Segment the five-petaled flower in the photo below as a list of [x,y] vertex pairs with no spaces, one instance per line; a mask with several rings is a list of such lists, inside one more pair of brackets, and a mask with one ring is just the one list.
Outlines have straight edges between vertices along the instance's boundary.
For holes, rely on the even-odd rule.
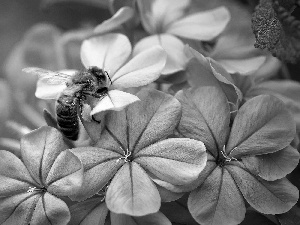
[[71,216],[67,205],[61,198],[75,194],[81,187],[83,180],[83,167],[80,160],[74,154],[68,150],[68,146],[64,143],[63,136],[56,129],[49,127],[42,127],[24,136],[21,140],[21,158],[5,150],[0,151],[0,211],[0,224],[16,224],[24,225],[57,224],[66,225],[69,221]]
[[[105,200],[108,209],[115,213],[136,216],[142,216],[157,212],[161,206],[161,201],[175,199],[181,196],[186,192],[191,190],[194,186],[189,185],[196,180],[202,170],[205,166],[206,158],[205,147],[201,141],[194,140],[187,138],[167,138],[173,134],[175,128],[179,121],[181,114],[181,104],[172,96],[156,90],[151,90],[145,89],[136,94],[141,100],[141,101],[131,105],[125,110],[119,112],[113,111],[106,115],[106,126],[100,136],[95,135],[91,137],[96,144],[92,147],[81,147],[70,150],[82,160],[85,169],[83,185],[80,192],[74,199],[81,201],[86,199],[98,193],[106,185],[108,185]],[[86,126],[86,129],[93,129],[93,127]],[[88,131],[88,133],[94,133],[97,131]]]
[[168,57],[166,65],[162,73],[165,74],[170,74],[185,69],[187,61],[187,59],[183,51],[184,47],[184,43],[178,38],[175,36],[186,39],[191,39],[199,41],[206,41],[211,40],[217,36],[223,31],[230,19],[229,11],[224,7],[220,7],[210,10],[187,15],[187,9],[190,4],[190,0],[137,0],[140,11],[141,21],[143,26],[147,32],[151,34],[151,35],[140,40],[136,45],[134,49],[134,54],[137,54],[154,45],[161,45],[166,50]]
[[181,136],[203,141],[206,147],[208,157],[206,166],[196,182],[197,188],[190,193],[188,201],[188,208],[197,223],[214,225],[238,224],[243,221],[246,213],[245,200],[256,210],[265,214],[280,214],[288,211],[298,200],[298,190],[284,177],[297,166],[299,159],[299,152],[289,145],[295,136],[295,122],[281,101],[275,97],[267,95],[260,95],[249,100],[238,110],[233,122],[231,119],[229,106],[224,92],[218,87],[206,87],[196,88],[178,92],[176,96],[182,104],[183,112],[178,131]]

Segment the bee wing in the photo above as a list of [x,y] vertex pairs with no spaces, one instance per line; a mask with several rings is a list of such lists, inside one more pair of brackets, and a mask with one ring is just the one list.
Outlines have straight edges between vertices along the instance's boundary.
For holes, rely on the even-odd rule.
[[42,80],[47,83],[50,84],[57,84],[66,83],[71,80],[69,79],[73,76],[72,75],[59,72],[57,72],[40,68],[34,67],[29,67],[22,70],[23,72],[35,75],[38,75],[40,80]]

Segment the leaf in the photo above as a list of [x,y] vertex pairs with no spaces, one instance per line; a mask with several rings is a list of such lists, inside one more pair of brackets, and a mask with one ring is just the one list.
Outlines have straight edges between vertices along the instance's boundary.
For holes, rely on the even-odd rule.
[[254,174],[257,175],[266,180],[271,181],[283,178],[284,177],[295,169],[299,162],[299,154],[297,150],[290,146],[283,149],[273,153],[266,154],[254,156],[244,157],[242,159],[243,164]]
[[218,154],[218,149],[222,149],[225,144],[229,134],[230,113],[226,98],[223,92],[216,87],[199,87],[199,88],[189,89],[185,91],[181,91],[176,94],[176,97],[182,105],[182,116],[179,125],[177,129],[180,134],[186,137],[202,141],[205,145],[210,154],[216,157]]
[[239,189],[247,201],[253,208],[262,213],[267,214],[277,214],[284,213],[290,210],[296,203],[299,197],[299,193],[298,189],[294,186],[285,178],[274,181],[266,181],[254,176],[243,168],[236,166],[225,166],[233,178]]
[[104,225],[106,217],[108,213],[108,210],[106,206],[105,202],[103,202],[103,198],[93,198],[82,202],[75,204],[70,207],[71,216],[70,225]]
[[265,95],[261,95],[247,101],[239,110],[234,120],[228,142],[227,141],[226,152],[235,158],[250,155],[264,154],[278,151],[288,146],[295,136],[295,124],[292,117],[285,108],[284,104],[278,99],[272,96]]
[[142,216],[153,213],[157,212],[160,208],[161,200],[159,193],[155,186],[147,174],[138,164],[134,162],[130,162],[123,165],[121,169],[117,173],[111,182],[108,188],[106,195],[106,202],[107,206],[112,212],[125,214],[133,216]]
[[243,198],[235,183],[235,182],[228,171],[217,166],[216,168],[207,178],[196,190],[192,191],[188,199],[188,207],[191,214],[196,221],[201,224],[206,225],[217,225],[238,224],[243,221],[245,214],[246,210]]

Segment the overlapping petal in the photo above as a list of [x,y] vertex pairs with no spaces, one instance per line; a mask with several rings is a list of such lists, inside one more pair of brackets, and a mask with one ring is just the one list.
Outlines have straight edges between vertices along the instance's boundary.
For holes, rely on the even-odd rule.
[[142,149],[154,143],[167,137],[172,134],[175,128],[179,121],[181,113],[181,106],[178,100],[172,96],[155,90],[145,89],[141,91],[136,95],[142,100],[138,103],[133,105],[128,109],[127,114],[128,128],[130,133],[129,137],[129,141],[128,145],[134,152],[136,154]]
[[298,189],[294,186],[285,178],[274,181],[266,181],[254,176],[243,168],[236,166],[226,166],[227,169],[235,181],[240,190],[244,197],[251,206],[255,209],[262,213],[269,214],[280,214],[286,212],[292,208],[296,203],[299,197],[299,193]]
[[138,163],[133,162],[131,163],[126,163],[117,173],[111,182],[106,195],[106,202],[107,206],[112,212],[119,213],[123,213],[134,216],[141,216],[157,212],[160,207],[161,201],[159,193],[154,184],[151,180],[147,174],[145,170],[140,167]]
[[84,66],[88,68],[92,66],[96,66],[103,69],[109,73],[111,79],[116,71],[126,62],[131,53],[131,45],[129,39],[125,35],[121,34],[114,33],[106,34],[92,38],[83,41],[81,48],[81,60]]
[[162,70],[162,74],[170,74],[179,71],[184,70],[188,61],[188,59],[184,53],[184,46],[183,42],[174,36],[167,34],[160,34],[158,35],[153,35],[142,39],[138,42],[136,44],[133,51],[133,55],[135,55],[139,54],[147,49],[151,48],[155,45],[159,45],[166,51],[167,55],[167,60],[164,69]]
[[111,179],[124,163],[124,160],[119,160],[122,156],[121,154],[110,150],[93,147],[84,147],[80,148],[75,148],[71,150],[82,162],[84,167],[84,177],[83,184],[78,192],[76,196],[71,196],[73,200],[81,201],[86,199],[92,196],[102,189],[107,182]]
[[136,154],[134,161],[139,163],[143,168],[158,178],[165,181],[175,185],[188,185],[196,179],[201,171],[203,170],[206,163],[206,159],[205,147],[203,142],[187,138],[177,138],[173,139],[171,138],[156,143],[149,146],[143,149]]
[[160,46],[156,46],[149,49],[144,50],[134,57],[121,68],[117,71],[111,79],[113,84],[112,83],[112,87],[118,88],[122,88],[137,87],[146,85],[152,82],[158,78],[165,65],[166,61],[166,53]]
[[243,156],[242,161],[246,168],[252,173],[257,175],[266,180],[271,181],[283,178],[290,173],[295,169],[299,162],[299,152],[291,146],[287,146],[287,147],[279,151],[273,153],[254,156],[244,157]]
[[205,11],[192,14],[178,20],[170,24],[167,28],[165,32],[182,37],[190,39],[193,39],[201,41],[206,41],[210,40],[214,38],[218,35],[224,30],[230,19],[230,14],[226,7],[221,6],[215,9]]
[[231,76],[219,63],[214,60],[210,58],[204,57],[203,55],[192,48],[185,46],[185,52],[189,58],[192,58],[191,64],[187,68],[189,77],[188,81],[191,87],[209,86],[213,86],[217,87],[225,93],[228,100],[230,102],[234,105],[234,109],[237,109],[241,100],[243,96],[240,90],[236,86]]
[[218,149],[222,149],[225,144],[229,134],[230,112],[226,97],[222,91],[215,87],[201,87],[197,89],[190,89],[185,91],[181,91],[176,94],[176,98],[182,103],[182,116],[178,128],[178,132],[185,137],[203,141],[207,149],[213,156],[217,157],[218,153]]
[[285,107],[283,102],[271,95],[260,95],[249,100],[239,109],[232,126],[230,136],[227,143],[226,152],[233,157],[240,157],[250,155],[264,154],[278,151],[288,146],[295,136],[296,128],[293,119]]
[[245,215],[246,209],[244,202],[243,197],[230,174],[227,170],[219,167],[216,167],[203,183],[195,190],[190,194],[188,201],[188,207],[194,219],[199,223],[204,225],[213,224],[223,225],[232,224],[238,224],[243,221]]

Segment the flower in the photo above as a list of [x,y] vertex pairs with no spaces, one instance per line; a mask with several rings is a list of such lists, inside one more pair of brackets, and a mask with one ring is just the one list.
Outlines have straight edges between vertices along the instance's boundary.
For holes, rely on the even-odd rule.
[[0,224],[29,224],[33,225],[46,224],[57,224],[66,225],[70,219],[70,213],[67,204],[59,198],[66,196],[74,195],[79,190],[83,180],[83,168],[81,162],[73,153],[66,149],[68,148],[64,142],[61,134],[56,129],[48,127],[42,127],[24,136],[21,141],[21,159],[10,152],[3,150],[0,151],[0,177],[1,181],[0,186]]
[[[166,61],[166,55],[164,50],[159,46],[155,46],[147,50],[142,52],[129,60],[131,53],[131,45],[127,37],[124,34],[110,33],[104,35],[91,38],[83,42],[81,48],[81,60],[85,68],[96,66],[104,70],[108,73],[111,82],[108,82],[108,91],[106,95],[98,101],[92,110],[91,115],[108,110],[121,110],[130,104],[139,100],[136,96],[120,90],[132,87],[137,87],[146,85],[156,80],[160,75]],[[57,85],[49,84],[43,82],[39,82],[37,88],[36,95],[45,98],[56,98],[68,86],[63,82]]]
[[213,39],[223,31],[230,19],[229,11],[224,7],[219,7],[215,9],[186,15],[186,8],[190,5],[190,0],[137,0],[140,11],[142,25],[143,25],[146,31],[153,35],[141,39],[136,45],[134,49],[134,54],[137,54],[145,49],[158,44],[162,46],[167,51],[168,57],[166,66],[162,73],[167,74],[173,73],[185,69],[187,61],[183,51],[184,45],[182,41],[175,36],[187,39],[191,39],[201,41],[205,41]]
[[205,225],[240,224],[245,217],[246,207],[244,201],[248,202],[255,210],[265,214],[280,214],[288,211],[298,200],[298,189],[284,177],[297,166],[299,159],[299,152],[289,145],[295,136],[295,124],[291,116],[281,101],[275,97],[266,95],[261,95],[246,101],[238,111],[233,121],[231,119],[229,106],[225,94],[219,88],[210,86],[191,89],[178,92],[176,96],[182,105],[182,117],[178,127],[178,135],[182,137],[203,141],[207,150],[207,163],[205,168],[198,178],[195,184],[197,188],[190,193],[188,200],[188,207],[193,217],[198,223]]
[[[118,214],[125,214],[133,216],[141,216],[158,212],[161,202],[179,197],[192,188],[190,184],[198,177],[205,165],[206,157],[205,148],[202,142],[186,138],[168,138],[173,133],[181,115],[181,104],[172,96],[156,90],[146,89],[141,91],[137,95],[142,101],[131,105],[125,110],[117,112],[113,110],[106,115],[106,125],[100,136],[90,136],[96,145],[92,147],[83,147],[70,150],[82,160],[85,169],[83,186],[74,200],[82,201],[96,194],[108,185],[105,197],[105,201],[109,210]],[[93,127],[86,126],[86,129],[93,129]],[[97,131],[88,131],[88,133],[96,133]]]

